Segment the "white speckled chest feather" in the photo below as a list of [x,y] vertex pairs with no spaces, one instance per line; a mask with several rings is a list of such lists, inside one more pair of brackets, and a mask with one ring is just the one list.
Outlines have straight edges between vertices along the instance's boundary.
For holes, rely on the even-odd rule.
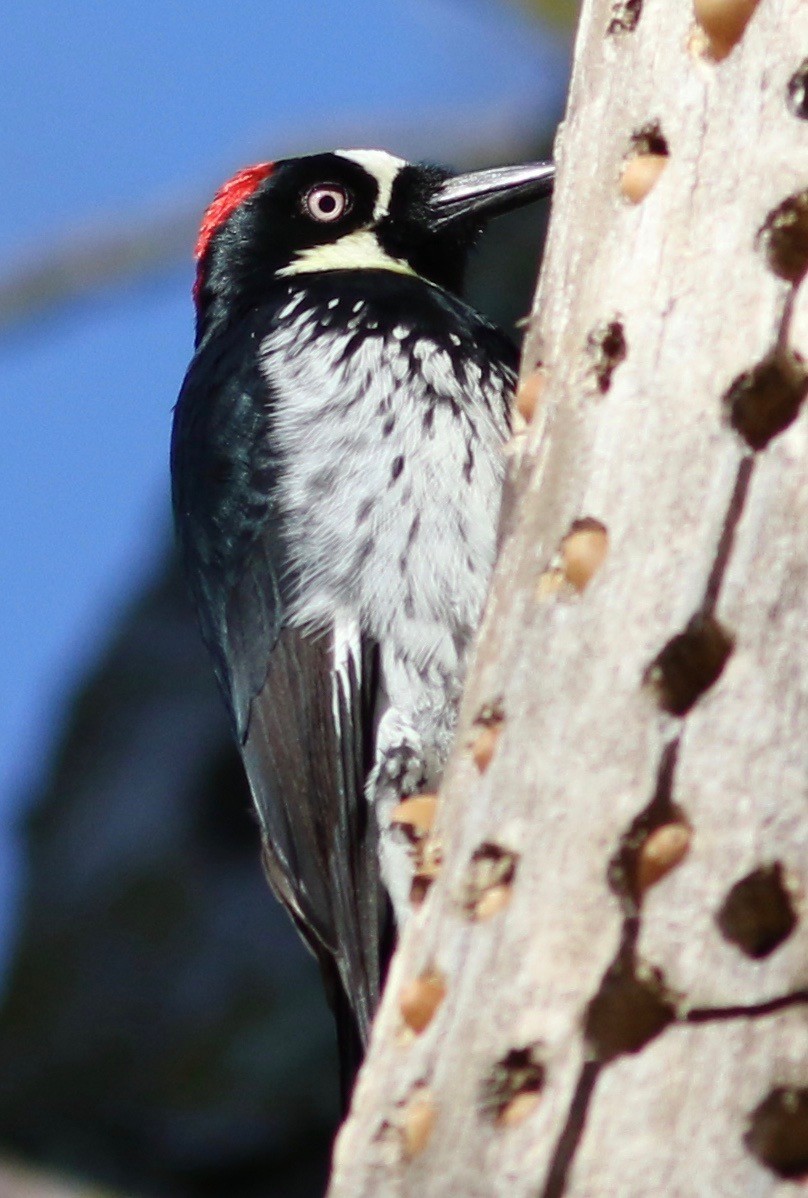
[[[503,468],[501,445],[507,433],[506,398],[513,381],[503,373],[497,377],[495,398],[483,391],[480,367],[471,359],[465,362],[428,337],[415,335],[405,322],[386,332],[376,328],[365,303],[357,303],[345,331],[323,333],[303,294],[290,300],[286,317],[262,344],[262,368],[279,400],[273,415],[273,437],[282,465],[276,494],[287,520],[291,561],[299,583],[293,623],[306,628],[327,628],[340,613],[357,618],[360,628],[383,646],[392,644],[421,671],[451,677],[458,669],[458,651],[477,625],[493,561]],[[350,347],[355,332],[362,333],[354,349]]]

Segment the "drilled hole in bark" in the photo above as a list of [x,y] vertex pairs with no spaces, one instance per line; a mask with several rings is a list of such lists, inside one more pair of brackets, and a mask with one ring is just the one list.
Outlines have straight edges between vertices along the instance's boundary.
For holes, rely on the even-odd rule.
[[608,879],[610,887],[620,898],[629,902],[632,910],[636,910],[648,890],[681,863],[689,850],[692,837],[692,829],[679,808],[671,804],[667,812],[648,808],[638,816],[622,839],[617,852],[609,864]]
[[429,835],[417,843],[415,849],[414,870],[410,893],[410,902],[414,907],[418,907],[423,903],[432,884],[439,874],[443,861],[443,851],[441,842],[435,835]]
[[482,705],[474,719],[474,724],[480,726],[489,726],[493,724],[499,724],[503,722],[505,717],[504,706],[504,701],[502,695],[488,701]]
[[399,1163],[402,1159],[408,1161],[419,1155],[427,1147],[433,1131],[437,1110],[431,1091],[423,1081],[414,1085],[407,1098],[397,1104],[393,1116],[382,1123],[374,1138],[378,1153],[383,1162],[390,1165]]
[[778,349],[753,368],[734,380],[723,400],[730,424],[755,452],[764,449],[771,439],[785,430],[797,417],[808,390],[808,376],[803,359],[795,351]]
[[613,0],[610,19],[607,29],[609,36],[632,31],[636,28],[640,18],[642,9],[642,0]]
[[808,1176],[808,1087],[777,1087],[763,1100],[750,1116],[750,1126],[744,1138],[748,1148],[760,1161],[779,1177],[790,1179],[800,1179]]
[[598,326],[589,333],[586,344],[585,352],[591,363],[591,370],[600,393],[606,395],[611,385],[613,373],[626,357],[627,348],[623,325],[619,318]]
[[504,719],[504,710],[502,697],[497,698],[483,705],[474,721],[474,730],[469,744],[473,760],[481,773],[485,772],[493,758],[501,732]]
[[694,0],[694,15],[707,40],[707,50],[711,57],[720,60],[727,56],[741,38],[759,0]]
[[416,872],[413,876],[410,891],[410,903],[415,908],[420,907],[424,902],[434,880],[434,878],[422,872]]
[[483,1081],[480,1102],[482,1112],[502,1126],[509,1126],[521,1121],[535,1108],[544,1085],[546,1071],[542,1058],[542,1045],[535,1043],[521,1048],[512,1049],[494,1065],[490,1073]]
[[680,861],[689,847],[690,827],[682,810],[671,800],[680,741],[676,739],[667,744],[660,759],[652,798],[644,810],[639,813],[621,839],[616,852],[608,864],[607,879],[610,888],[621,901],[629,919],[628,927],[637,913],[645,890],[678,863],[670,849],[667,854],[669,867],[652,878],[648,877],[648,850],[659,836],[676,828],[688,838],[679,857]]
[[473,854],[467,871],[461,899],[461,903],[466,914],[471,920],[481,920],[489,918],[504,908],[510,900],[512,887],[518,864],[517,854],[492,842],[485,842],[477,848]]
[[403,1160],[408,1160],[422,1151],[428,1142],[434,1122],[435,1108],[431,1092],[425,1080],[421,1079],[414,1083],[405,1097],[397,1101],[389,1118],[382,1121],[373,1135],[373,1141],[379,1161],[390,1167],[399,1166]]
[[777,862],[757,869],[736,883],[730,890],[716,916],[716,922],[723,936],[747,955],[755,959],[766,957],[787,939],[796,926],[797,918],[789,892],[785,884],[782,865]]
[[504,711],[502,698],[498,697],[482,706],[475,719],[472,735],[468,743],[472,757],[480,773],[484,773],[493,758],[504,720]]
[[713,616],[700,613],[691,619],[685,630],[671,639],[646,671],[644,683],[655,692],[659,705],[671,715],[684,716],[702,695],[718,680],[733,649],[733,638]]
[[669,154],[668,144],[662,133],[660,123],[655,121],[643,126],[632,135],[629,150],[622,167],[620,179],[620,189],[624,197],[634,204],[641,203],[656,184],[667,165]]
[[438,796],[433,793],[424,793],[411,796],[399,803],[393,810],[390,817],[390,822],[405,833],[412,844],[416,845],[431,832],[437,812]]
[[607,554],[609,541],[608,532],[604,524],[591,516],[574,521],[561,544],[560,553],[563,573],[566,581],[578,592],[582,592],[602,565]]
[[787,88],[787,104],[792,114],[801,119],[808,119],[808,58],[806,58],[789,80]]
[[493,758],[500,735],[501,725],[493,724],[479,729],[471,743],[471,749],[472,757],[480,773],[484,773]]
[[632,962],[621,958],[610,967],[603,979],[599,990],[587,1007],[584,1020],[584,1035],[598,1061],[607,1062],[619,1056],[637,1052],[658,1035],[674,1020],[676,1012],[674,998],[667,990],[660,972],[651,968],[635,969]]
[[[527,376],[520,384],[516,395],[515,406],[518,414],[526,424],[530,424],[540,403],[547,381],[547,374],[544,369],[538,368]],[[515,432],[519,430],[514,428]]]
[[571,597],[584,591],[605,560],[608,551],[609,541],[608,531],[602,522],[592,517],[584,517],[573,522],[547,567],[540,575],[536,590],[536,597],[540,600],[548,600],[557,596]]
[[688,824],[680,820],[659,827],[652,831],[640,846],[637,861],[636,884],[637,892],[641,896],[652,886],[656,884],[680,863],[688,853],[692,837],[692,830]]
[[787,198],[770,213],[758,233],[757,243],[764,253],[771,270],[780,277],[792,283],[799,283],[808,269],[808,188]]
[[399,999],[400,1012],[405,1025],[417,1035],[421,1034],[431,1023],[446,995],[447,989],[445,979],[439,971],[433,968],[426,971],[403,987]]
[[660,121],[652,121],[643,126],[631,136],[631,151],[635,154],[648,154],[658,156],[668,156],[669,152],[668,144],[662,132]]

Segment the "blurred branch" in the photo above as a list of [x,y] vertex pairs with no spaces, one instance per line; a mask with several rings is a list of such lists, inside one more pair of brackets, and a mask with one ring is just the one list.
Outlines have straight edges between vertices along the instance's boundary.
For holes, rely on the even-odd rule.
[[92,296],[106,288],[157,275],[178,265],[190,253],[199,206],[189,205],[177,211],[159,215],[152,220],[124,228],[101,230],[46,247],[0,280],[0,333],[42,314]]
[[570,30],[574,28],[580,6],[580,0],[519,0],[520,7],[524,8],[555,26]]
[[28,1169],[18,1165],[7,1162],[0,1164],[0,1198],[114,1198],[111,1192],[68,1183],[51,1175]]

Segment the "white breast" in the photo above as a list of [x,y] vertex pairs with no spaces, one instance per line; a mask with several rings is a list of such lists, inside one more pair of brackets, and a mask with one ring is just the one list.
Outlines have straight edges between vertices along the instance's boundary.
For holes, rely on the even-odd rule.
[[[458,649],[477,625],[492,566],[503,466],[500,448],[507,431],[503,403],[490,407],[482,391],[479,366],[457,372],[447,351],[424,336],[405,354],[400,343],[410,333],[404,324],[387,336],[367,325],[367,313],[354,311],[353,327],[344,334],[319,333],[315,316],[301,307],[299,316],[267,337],[262,347],[262,367],[277,399],[272,418],[272,436],[282,461],[276,497],[286,517],[291,565],[300,582],[292,621],[300,627],[327,628],[337,611],[354,614],[362,630],[383,645],[401,647],[416,670],[452,674],[458,667]],[[364,343],[346,358],[350,334],[364,325]]]

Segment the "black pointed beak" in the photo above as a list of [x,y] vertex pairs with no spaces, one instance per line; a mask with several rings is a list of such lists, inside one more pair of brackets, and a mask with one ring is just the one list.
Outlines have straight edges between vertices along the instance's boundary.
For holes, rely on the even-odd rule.
[[483,223],[490,218],[548,195],[552,191],[555,169],[553,163],[533,163],[524,165],[500,167],[455,176],[446,180],[430,198],[429,207],[433,231],[440,231],[456,221],[467,220],[472,223]]

